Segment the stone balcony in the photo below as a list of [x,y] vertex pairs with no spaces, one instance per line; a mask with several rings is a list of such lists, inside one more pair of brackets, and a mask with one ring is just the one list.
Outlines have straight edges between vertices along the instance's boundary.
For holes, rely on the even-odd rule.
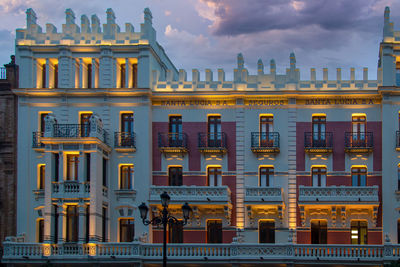
[[[203,264],[205,259],[210,266],[225,261],[227,266],[235,266],[239,264],[269,264],[286,263],[291,265],[300,264],[333,264],[382,265],[386,262],[397,261],[400,256],[400,245],[387,243],[383,245],[318,245],[282,243],[278,244],[230,243],[232,244],[168,244],[168,263],[172,265],[183,263]],[[4,253],[2,262],[7,264],[20,263],[26,264],[31,263],[42,264],[61,263],[74,263],[78,262],[87,263],[110,263],[110,259],[114,263],[123,262],[149,264],[161,261],[163,251],[162,244],[150,244],[137,242],[127,243],[101,243],[79,244],[52,244],[24,243],[5,241],[4,246]]]
[[340,203],[353,203],[362,204],[375,203],[379,204],[379,186],[339,186],[317,187],[299,186],[299,203],[312,203],[317,204],[321,202]]
[[282,188],[278,187],[246,187],[245,192],[245,203],[248,204],[282,204],[283,200],[282,196],[283,196]]
[[70,181],[65,181],[61,182],[53,182],[52,185],[52,197],[55,198],[89,198],[90,196],[90,183],[86,182]]
[[173,204],[182,204],[187,201],[190,204],[194,204],[199,205],[203,204],[207,205],[214,204],[222,204],[222,205],[231,203],[231,192],[228,186],[152,186],[150,189],[150,203],[159,204],[160,202],[160,196],[163,192],[167,192],[171,198],[170,203]]

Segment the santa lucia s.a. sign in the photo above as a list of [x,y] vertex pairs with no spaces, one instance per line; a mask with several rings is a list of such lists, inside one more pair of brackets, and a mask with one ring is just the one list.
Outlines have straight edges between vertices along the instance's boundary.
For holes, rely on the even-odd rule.
[[376,97],[326,97],[322,98],[314,97],[313,98],[305,99],[298,99],[295,103],[302,105],[369,105],[380,104],[381,100],[380,98]]

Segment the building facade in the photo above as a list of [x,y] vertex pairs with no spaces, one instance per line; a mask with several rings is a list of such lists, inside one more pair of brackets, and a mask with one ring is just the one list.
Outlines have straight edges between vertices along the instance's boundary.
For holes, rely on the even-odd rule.
[[111,264],[119,261],[139,265],[160,264],[163,237],[161,228],[144,226],[137,207],[143,202],[150,204],[150,216],[157,216],[161,209],[159,194],[166,192],[171,196],[169,211],[179,219],[183,219],[179,206],[188,201],[193,211],[188,225],[168,228],[168,258],[175,264],[231,265],[270,263],[293,265],[306,263],[345,264],[357,263],[377,265],[397,260],[400,253],[400,216],[399,212],[400,172],[400,31],[394,31],[387,7],[384,14],[383,38],[380,46],[377,80],[368,79],[368,69],[364,68],[362,80],[355,79],[355,70],[351,67],[349,80],[342,79],[342,69],[336,69],[336,80],[328,80],[328,70],[323,68],[323,80],[316,79],[316,69],[311,69],[310,81],[301,80],[294,53],[290,55],[288,67],[285,74],[276,73],[276,62],[271,59],[268,73],[259,59],[257,74],[250,74],[245,66],[243,56],[239,53],[233,81],[226,80],[224,70],[219,69],[215,78],[211,69],[206,69],[203,80],[198,70],[192,70],[192,80],[188,82],[185,70],[177,70],[157,41],[150,10],[144,9],[144,21],[137,33],[129,22],[122,32],[116,23],[113,10],[107,9],[107,22],[101,27],[98,17],[82,15],[80,28],[75,22],[75,15],[71,9],[66,9],[66,22],[59,33],[53,24],[47,24],[45,33],[36,22],[36,13],[31,9],[27,9],[27,27],[16,32],[16,61],[20,68],[19,88],[13,90],[18,97],[18,174],[17,237],[7,237],[3,263],[60,263],[91,262]]

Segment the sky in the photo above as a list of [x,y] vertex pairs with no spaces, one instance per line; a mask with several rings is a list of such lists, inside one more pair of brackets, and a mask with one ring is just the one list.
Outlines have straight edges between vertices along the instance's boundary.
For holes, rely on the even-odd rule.
[[157,33],[157,40],[163,47],[177,69],[185,69],[190,79],[193,67],[201,71],[201,80],[205,77],[204,70],[209,68],[214,71],[214,80],[218,68],[224,68],[228,79],[232,78],[233,69],[236,65],[237,53],[243,53],[245,66],[252,75],[256,73],[258,59],[262,59],[267,74],[270,60],[275,59],[278,73],[284,73],[289,66],[289,54],[295,52],[297,65],[300,70],[301,79],[310,79],[310,68],[316,68],[318,80],[322,78],[322,68],[328,67],[330,80],[336,78],[336,68],[342,68],[342,79],[348,79],[351,66],[356,68],[356,78],[362,78],[362,67],[369,67],[369,79],[376,79],[379,44],[382,38],[384,6],[389,6],[391,10],[391,17],[395,30],[400,30],[400,0],[84,0],[0,0],[0,63],[4,64],[10,62],[10,55],[14,53],[15,29],[26,27],[26,9],[33,8],[37,15],[39,24],[44,30],[47,23],[53,23],[60,32],[62,25],[65,21],[65,9],[70,8],[75,12],[76,22],[80,26],[80,17],[84,14],[89,17],[96,13],[103,24],[106,20],[106,9],[112,7],[116,16],[116,21],[123,32],[126,22],[132,23],[136,31],[140,31],[140,25],[143,21],[143,9],[149,7],[153,15],[153,26]]

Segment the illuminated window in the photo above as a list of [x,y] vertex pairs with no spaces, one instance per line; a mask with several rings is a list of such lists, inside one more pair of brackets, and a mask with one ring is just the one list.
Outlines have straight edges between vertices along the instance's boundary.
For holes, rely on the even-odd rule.
[[169,186],[181,186],[182,184],[182,167],[169,167]]
[[259,243],[275,243],[275,222],[271,220],[266,221],[262,220],[259,223]]
[[366,186],[366,182],[367,170],[365,167],[354,167],[351,169],[352,179],[352,186]]
[[326,174],[327,172],[326,167],[312,167],[312,185],[315,187],[325,187],[326,185]]
[[273,146],[273,144],[274,140],[272,135],[270,133],[274,132],[273,131],[273,115],[262,115],[264,116],[260,116],[260,120],[259,124],[260,128],[260,146],[265,147],[269,147]]
[[351,222],[351,243],[354,244],[367,244],[367,235],[368,237],[367,222],[365,221],[354,220],[352,221]]
[[219,186],[222,184],[222,180],[221,173],[222,175],[221,168],[219,167],[208,167],[207,170],[207,186]]
[[352,146],[355,147],[361,146],[361,147],[365,145],[366,133],[366,116],[364,115],[353,115],[352,118]]
[[325,220],[311,220],[311,243],[314,244],[327,244],[327,221]]
[[45,166],[44,164],[40,164],[38,167],[38,189],[39,189],[43,190],[45,185]]
[[222,142],[221,123],[221,117],[219,116],[209,116],[208,119],[208,146],[211,147],[222,147]]
[[121,165],[120,168],[120,189],[132,189],[133,173],[133,165]]
[[326,116],[322,115],[317,115],[312,117],[312,129],[313,143],[313,147],[325,147],[326,133]]
[[67,154],[67,160],[66,158],[67,167],[66,180],[73,181],[77,181],[78,179],[78,171],[79,159],[79,155],[73,154]]
[[44,239],[44,219],[38,219],[37,222],[37,242],[39,243],[43,243]]
[[182,127],[182,117],[180,116],[170,116],[169,119],[169,146],[172,147],[181,147],[183,142]]
[[119,220],[120,238],[120,242],[131,242],[134,240],[135,230],[134,220],[132,219],[121,219]]
[[259,172],[259,185],[262,187],[268,187],[273,186],[274,171],[274,167],[260,167]]
[[173,224],[171,225],[170,223],[168,226],[168,242],[171,243],[183,243],[183,225],[181,222],[183,221],[178,221],[181,223]]
[[92,114],[93,113],[81,113],[80,116],[81,137],[89,137],[90,133],[90,122]]
[[220,220],[208,220],[207,223],[207,243],[222,243],[222,221]]
[[45,120],[46,116],[50,113],[40,113],[40,125],[39,129],[41,133],[44,133],[45,131]]

